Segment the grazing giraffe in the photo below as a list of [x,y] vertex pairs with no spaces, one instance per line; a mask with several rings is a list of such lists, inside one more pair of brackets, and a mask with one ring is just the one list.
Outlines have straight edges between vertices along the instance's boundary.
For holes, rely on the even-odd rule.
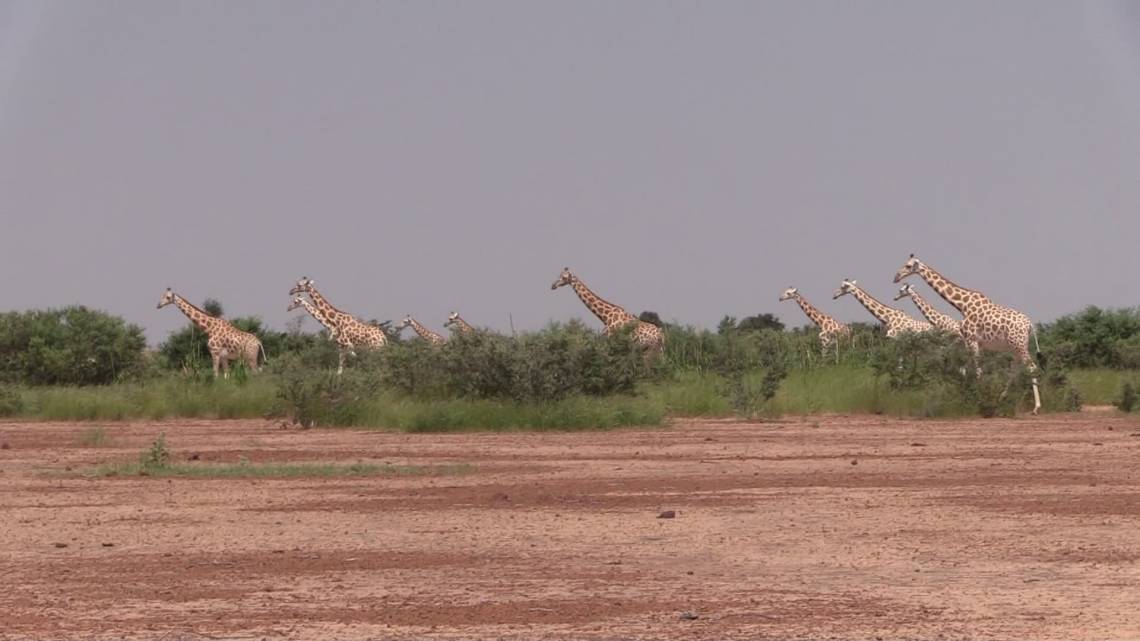
[[316,307],[335,328],[336,334],[345,338],[356,348],[371,350],[381,349],[387,345],[389,341],[385,332],[379,327],[361,321],[350,314],[342,311],[330,304],[316,288],[313,280],[303,276],[290,291],[290,295],[296,295],[307,292]]
[[[922,262],[912,254],[894,277],[895,284],[916,273],[947,302],[958,310],[963,316],[960,328],[960,334],[977,359],[980,349],[1010,352],[1031,372],[1034,401],[1033,414],[1037,414],[1041,406],[1040,395],[1036,373],[1038,369],[1029,351],[1029,338],[1031,333],[1036,341],[1036,329],[1028,316],[1023,313],[996,303],[980,292],[959,286]],[[980,376],[981,370],[978,366],[977,371]]]
[[440,345],[446,342],[445,337],[427,328],[417,321],[409,314],[394,328],[397,332],[409,326],[423,339],[433,346]]
[[212,316],[194,305],[168,287],[157,305],[158,309],[173,303],[200,329],[207,334],[207,346],[211,355],[214,376],[217,377],[220,366],[223,372],[223,377],[228,378],[230,360],[241,360],[249,371],[258,371],[258,353],[264,357],[265,353],[261,342],[254,334],[240,330],[224,319]]
[[778,301],[783,301],[794,299],[811,321],[819,327],[819,339],[821,347],[821,354],[825,356],[830,345],[834,342],[837,361],[839,357],[839,338],[851,338],[851,330],[849,326],[824,313],[804,299],[795,287],[784,290]]
[[286,311],[291,311],[299,307],[303,307],[322,325],[329,331],[329,337],[337,342],[339,354],[338,368],[337,373],[342,375],[346,354],[356,356],[352,343],[345,335],[338,332],[336,326],[317,308],[301,297],[295,296]]
[[444,325],[460,333],[474,333],[476,329],[459,316],[458,312],[454,311],[450,313],[448,318]]
[[940,330],[956,336],[960,336],[961,321],[941,312],[935,308],[913,289],[910,283],[905,283],[893,299],[897,301],[905,297],[910,297],[915,305],[934,327]]
[[877,319],[881,322],[887,337],[892,338],[906,333],[931,331],[933,327],[930,323],[918,320],[897,309],[888,306],[880,302],[860,288],[855,280],[845,279],[838,290],[833,294],[833,300],[850,293]]
[[552,290],[570,284],[584,305],[601,320],[604,326],[603,335],[609,335],[619,329],[631,324],[636,324],[632,333],[633,339],[646,350],[647,358],[652,358],[664,352],[665,337],[662,329],[653,324],[642,321],[628,312],[620,306],[611,303],[598,296],[585,285],[583,281],[565,267],[559,277],[551,286]]

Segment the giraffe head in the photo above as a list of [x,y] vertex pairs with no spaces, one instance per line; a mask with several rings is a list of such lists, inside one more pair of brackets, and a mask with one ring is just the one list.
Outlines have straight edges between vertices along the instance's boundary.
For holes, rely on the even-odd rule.
[[447,321],[444,322],[444,327],[450,327],[458,322],[459,316],[458,312],[452,311],[449,315]]
[[899,300],[903,298],[911,296],[914,292],[912,287],[908,282],[901,287],[897,293],[894,298],[895,301]]
[[169,304],[174,303],[175,299],[175,294],[169,286],[165,291],[161,297],[157,307],[159,309]]
[[287,311],[291,311],[295,309],[304,305],[304,300],[298,296],[294,296],[290,305],[288,306]]
[[844,279],[840,288],[836,290],[833,296],[833,300],[847,294],[850,294],[856,291],[857,287],[857,281],[853,279]]
[[576,278],[575,276],[568,267],[564,267],[558,279],[551,285],[551,289],[553,290],[565,285],[573,283]]
[[920,260],[916,258],[914,254],[911,254],[909,258],[901,269],[895,274],[893,283],[898,283],[905,278],[911,275],[918,273],[924,265]]
[[794,287],[790,287],[783,292],[779,298],[780,302],[796,298],[798,295],[798,289]]
[[313,280],[307,277],[302,277],[290,291],[289,295],[295,295],[309,292],[313,288],[314,282]]
[[400,323],[393,328],[395,332],[399,332],[406,327],[411,326],[413,322],[411,315],[409,314],[404,317]]

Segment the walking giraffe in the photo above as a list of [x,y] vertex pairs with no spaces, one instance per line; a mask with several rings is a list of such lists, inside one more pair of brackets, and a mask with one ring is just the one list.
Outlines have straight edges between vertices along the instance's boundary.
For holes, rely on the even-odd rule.
[[335,340],[338,346],[339,358],[337,374],[342,374],[346,355],[356,356],[352,343],[345,335],[338,332],[336,326],[317,308],[301,297],[295,296],[286,311],[291,311],[299,307],[303,307],[322,325],[328,330],[330,339]]
[[834,342],[837,362],[839,357],[839,339],[851,337],[851,330],[849,326],[824,313],[804,299],[796,287],[786,289],[779,298],[780,302],[794,299],[809,319],[819,327],[819,339],[821,347],[821,355],[825,356],[830,345]]
[[409,326],[423,339],[433,346],[440,345],[446,342],[445,337],[429,329],[414,319],[411,315],[407,315],[394,329],[398,332],[404,328]]
[[845,279],[838,290],[833,294],[833,300],[850,293],[877,319],[881,322],[887,337],[892,338],[906,333],[931,331],[933,327],[930,323],[918,320],[897,309],[888,306],[880,302],[860,288],[855,280]]
[[[1036,330],[1028,316],[1021,312],[994,302],[980,292],[959,286],[922,262],[912,254],[894,277],[895,284],[916,273],[936,292],[963,315],[960,328],[961,336],[974,355],[976,363],[981,348],[993,351],[1012,352],[1032,375],[1032,389],[1034,397],[1033,414],[1037,414],[1041,406],[1036,364],[1029,352],[1029,338],[1031,333],[1036,341]],[[979,365],[976,372],[982,373]]]
[[621,307],[604,300],[592,291],[567,267],[562,270],[559,277],[551,286],[552,290],[570,284],[584,305],[601,320],[604,326],[603,335],[609,335],[616,330],[631,324],[636,324],[632,333],[633,339],[646,350],[647,358],[652,358],[661,354],[664,349],[665,337],[660,327],[640,320]]
[[224,319],[213,316],[195,306],[168,287],[157,305],[158,309],[173,303],[200,329],[207,335],[207,345],[212,361],[213,374],[216,378],[220,366],[223,372],[223,377],[228,378],[230,360],[241,360],[249,371],[258,371],[258,354],[265,355],[264,349],[259,339],[254,334],[240,330]]
[[349,313],[340,310],[327,301],[324,297],[316,288],[313,280],[303,276],[290,291],[290,295],[296,295],[307,292],[316,308],[333,327],[338,338],[342,336],[355,348],[374,350],[385,347],[389,342],[386,333],[379,327],[361,321]]
[[476,329],[459,316],[458,312],[452,311],[449,315],[447,320],[444,324],[444,326],[450,328],[459,333],[474,333]]
[[961,321],[941,312],[935,308],[913,289],[910,283],[905,283],[893,299],[897,301],[905,297],[910,297],[913,303],[935,328],[956,336],[960,336]]

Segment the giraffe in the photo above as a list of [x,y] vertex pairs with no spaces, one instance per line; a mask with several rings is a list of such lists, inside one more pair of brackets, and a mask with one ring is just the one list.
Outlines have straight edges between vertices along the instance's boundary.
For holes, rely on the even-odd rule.
[[380,349],[388,345],[388,337],[382,328],[361,321],[350,314],[342,311],[330,304],[316,288],[313,280],[303,276],[290,291],[290,295],[297,295],[303,293],[307,293],[320,313],[335,327],[335,331],[338,336],[342,335],[352,346],[369,350]]
[[339,354],[339,358],[337,374],[342,374],[346,355],[356,356],[352,343],[345,335],[338,332],[336,326],[317,308],[301,297],[295,296],[286,311],[291,311],[299,307],[303,307],[321,324],[329,331],[329,337],[337,342]]
[[900,289],[894,300],[897,301],[905,297],[910,297],[915,305],[934,327],[945,332],[955,336],[960,336],[961,321],[941,312],[936,309],[919,294],[913,288],[910,284],[906,283]]
[[[963,315],[959,333],[975,357],[975,363],[981,349],[1011,352],[1031,372],[1034,403],[1033,415],[1037,414],[1041,406],[1036,364],[1029,352],[1029,338],[1031,333],[1036,341],[1036,330],[1029,318],[1023,313],[996,303],[980,292],[962,287],[949,280],[911,254],[909,258],[893,277],[896,284],[916,273],[936,292]],[[980,376],[981,370],[978,366],[977,371]]]
[[417,321],[411,315],[407,315],[395,328],[397,332],[409,326],[423,339],[431,345],[436,346],[445,343],[446,339],[441,335],[427,328]]
[[791,287],[784,291],[778,300],[783,301],[794,299],[811,321],[819,327],[819,339],[821,347],[821,354],[825,356],[833,341],[835,345],[836,359],[839,359],[839,338],[851,338],[851,330],[849,326],[824,313],[810,303],[799,293],[797,288]]
[[224,319],[212,316],[194,305],[168,287],[157,305],[158,309],[173,303],[200,329],[207,334],[207,346],[211,355],[214,377],[218,376],[219,366],[223,370],[223,378],[228,378],[230,360],[241,360],[250,371],[258,371],[258,355],[266,356],[260,341],[254,334],[240,330]]
[[449,315],[448,320],[444,323],[444,327],[448,327],[460,333],[472,333],[476,329],[459,316],[458,312],[452,311]]
[[633,340],[645,349],[647,359],[660,355],[664,350],[665,337],[661,328],[649,323],[642,321],[628,312],[623,308],[602,299],[589,289],[582,280],[565,267],[558,278],[551,286],[552,291],[566,285],[571,285],[585,306],[598,317],[604,325],[603,334],[608,336],[616,330],[631,324],[636,324],[632,333]]
[[897,309],[888,306],[875,299],[858,286],[856,281],[852,279],[845,279],[838,290],[832,295],[834,300],[846,294],[851,294],[876,318],[881,322],[888,338],[893,338],[905,333],[930,331],[934,328],[930,323],[918,320]]

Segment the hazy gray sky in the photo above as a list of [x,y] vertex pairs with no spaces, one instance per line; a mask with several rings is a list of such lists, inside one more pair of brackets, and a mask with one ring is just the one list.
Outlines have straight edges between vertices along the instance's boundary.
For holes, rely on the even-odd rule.
[[853,277],[882,300],[893,296],[892,276],[912,251],[950,277],[1043,321],[1088,305],[1140,305],[1136,266],[1140,223],[1140,4],[1124,2],[610,2],[145,2],[0,2],[0,256],[8,284],[0,309],[84,304],[111,311],[145,327],[154,343],[187,321],[175,309],[154,309],[168,284],[195,302],[216,296],[231,316],[253,314],[283,328],[291,283],[308,274],[337,306],[360,316],[396,319],[409,312],[439,330],[451,308],[478,326],[535,328],[552,319],[589,316],[572,292],[548,287],[567,264],[601,295],[637,313],[651,308],[666,318],[710,327],[722,316],[773,312],[797,326],[806,320],[795,306],[776,299],[790,284],[840,319],[870,320],[854,299],[829,300],[843,277]]

